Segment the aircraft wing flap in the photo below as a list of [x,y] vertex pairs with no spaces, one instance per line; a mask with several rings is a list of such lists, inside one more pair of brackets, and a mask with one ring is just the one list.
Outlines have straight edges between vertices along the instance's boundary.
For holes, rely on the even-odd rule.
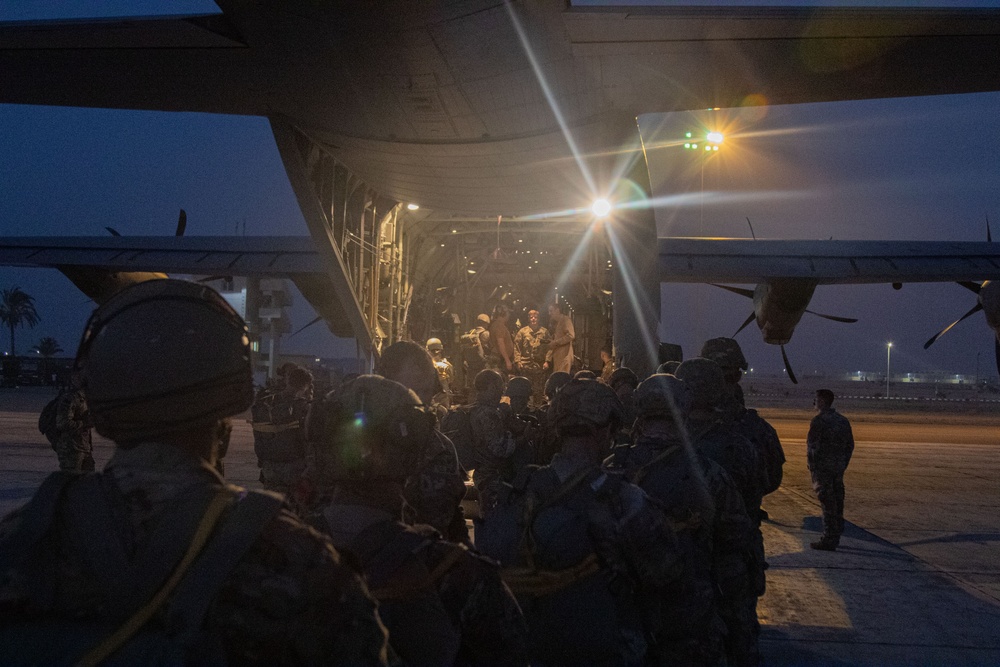
[[814,281],[819,284],[862,284],[879,283],[976,281],[1000,279],[1000,245],[986,242],[836,241],[806,241],[660,238],[660,279],[665,282],[697,282],[760,283],[783,279],[801,279]]
[[114,271],[159,271],[207,275],[232,273],[239,275],[283,275],[324,273],[322,263],[309,237],[19,237],[0,238],[0,265],[34,267],[86,266]]

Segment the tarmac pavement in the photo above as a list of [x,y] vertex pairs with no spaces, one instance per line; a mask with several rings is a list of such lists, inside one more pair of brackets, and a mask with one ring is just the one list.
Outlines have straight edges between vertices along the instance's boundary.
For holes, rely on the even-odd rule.
[[[804,436],[808,417],[789,418],[785,415],[775,419],[787,456],[783,486],[763,502],[771,518],[762,525],[769,563],[767,592],[757,608],[762,622],[761,647],[767,665],[1000,665],[1000,466],[996,427],[989,425],[935,424],[933,420],[904,424],[880,424],[877,418],[856,429],[856,450],[845,480],[847,529],[837,552],[812,551],[808,543],[820,537],[821,518],[806,469]],[[56,457],[36,427],[38,413],[53,392],[45,389],[0,390],[0,512],[5,514],[25,502],[48,473],[57,469]],[[225,472],[232,483],[259,487],[250,427],[244,419],[236,419]],[[95,435],[95,458],[100,468],[111,456],[111,444]]]

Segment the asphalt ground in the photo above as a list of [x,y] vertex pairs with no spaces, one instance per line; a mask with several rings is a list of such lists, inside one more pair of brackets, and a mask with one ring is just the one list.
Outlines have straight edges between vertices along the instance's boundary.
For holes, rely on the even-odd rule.
[[[814,551],[807,546],[821,535],[820,511],[811,488],[805,461],[805,439],[810,411],[778,406],[761,410],[779,430],[787,457],[782,488],[764,500],[770,518],[763,526],[769,564],[767,594],[759,601],[762,652],[768,665],[1000,665],[1000,469],[999,420],[988,411],[967,415],[929,410],[893,412],[882,406],[873,411],[843,411],[855,424],[856,450],[845,480],[847,529],[837,553]],[[36,428],[38,412],[53,392],[41,388],[0,390],[0,512],[5,513],[24,503],[47,474],[57,468],[55,456]],[[249,424],[237,418],[226,463],[227,477],[236,484],[258,487]],[[99,468],[109,459],[113,445],[96,437],[95,456]]]

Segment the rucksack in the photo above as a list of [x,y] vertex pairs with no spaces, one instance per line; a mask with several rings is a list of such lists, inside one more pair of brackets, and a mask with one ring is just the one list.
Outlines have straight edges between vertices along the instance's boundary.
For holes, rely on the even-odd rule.
[[45,436],[50,443],[54,445],[56,434],[56,421],[59,401],[63,396],[64,392],[60,390],[59,394],[48,402],[43,408],[38,419],[38,431]]
[[454,445],[461,465],[466,470],[475,469],[481,462],[481,456],[479,455],[475,436],[471,421],[471,411],[474,406],[463,406],[451,410],[442,421],[441,428],[442,433],[450,439]]
[[596,554],[587,519],[587,509],[610,479],[607,475],[595,490],[595,476],[602,474],[592,469],[583,470],[562,483],[551,468],[530,466],[520,472],[514,482],[507,503],[502,503],[476,530],[476,545],[481,552],[501,562],[504,581],[520,601],[530,630],[531,654],[542,663],[588,664],[628,662],[630,649],[645,648],[641,635],[633,635],[632,642],[622,638],[626,628],[638,628],[636,601],[629,585],[614,579],[611,568]]
[[[49,476],[23,511],[20,526],[0,544],[0,571],[18,569],[31,596],[26,608],[34,610],[0,626],[0,664],[37,665],[94,664],[127,665],[184,664],[194,657],[201,663],[224,664],[224,649],[218,638],[201,630],[211,604],[233,569],[256,541],[263,527],[279,513],[283,500],[276,494],[253,492],[238,496],[228,489],[209,487],[193,492],[176,506],[174,515],[163,519],[133,559],[129,559],[117,533],[114,504],[115,490],[98,473],[83,475],[61,471]],[[61,507],[72,539],[82,550],[80,562],[89,564],[103,585],[107,614],[99,618],[76,618],[50,613],[55,583],[53,574],[58,543],[54,530]],[[175,570],[183,572],[172,591],[164,583]],[[194,562],[184,571],[177,563]],[[157,599],[167,591],[165,604]]]
[[463,352],[463,358],[468,361],[471,358],[486,359],[487,351],[484,347],[481,336],[485,331],[484,327],[479,326],[465,333],[460,336],[460,345]]

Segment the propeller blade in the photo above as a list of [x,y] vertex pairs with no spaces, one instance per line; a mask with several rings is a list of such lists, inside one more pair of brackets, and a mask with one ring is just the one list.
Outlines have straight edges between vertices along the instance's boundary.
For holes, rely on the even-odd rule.
[[112,236],[116,237],[120,237],[121,235],[118,231],[111,227],[105,227],[105,228]]
[[180,209],[178,221],[175,233],[175,236],[183,236],[186,228],[186,213],[184,209]]
[[987,240],[988,242],[992,242],[990,226],[989,222],[988,213],[986,216],[986,224]]
[[723,285],[722,284],[708,283],[711,285],[751,299],[754,297],[754,291],[752,290]]
[[322,320],[322,316],[317,316],[317,317],[293,333],[288,337],[290,338],[295,336],[311,326]]
[[936,334],[924,344],[924,349],[928,349],[935,341],[960,322],[983,309],[982,305],[977,303],[976,305],[961,317]]
[[1000,375],[1000,340],[994,339],[995,347],[995,356],[998,372]]
[[790,364],[783,344],[780,347],[783,361],[789,378],[793,384],[799,384]]
[[958,284],[963,287],[969,290],[978,295],[981,290],[981,284],[973,282],[967,281],[959,281]]
[[753,310],[750,315],[733,335],[734,339],[737,334],[738,334],[752,322],[755,321],[756,317],[755,313]]
[[833,321],[845,323],[855,323],[859,320],[856,318],[851,318],[835,316],[824,314],[809,310],[804,311],[819,317]]

